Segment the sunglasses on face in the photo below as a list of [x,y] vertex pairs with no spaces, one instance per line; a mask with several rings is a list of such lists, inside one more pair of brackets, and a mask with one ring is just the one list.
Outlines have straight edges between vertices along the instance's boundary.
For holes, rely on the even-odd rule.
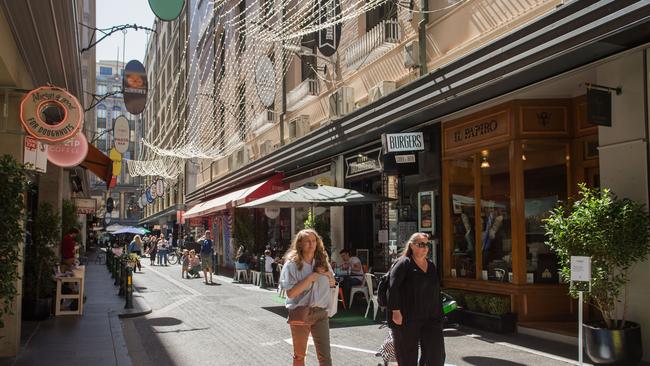
[[416,242],[418,243],[414,243],[417,247],[422,248],[428,248],[428,242]]

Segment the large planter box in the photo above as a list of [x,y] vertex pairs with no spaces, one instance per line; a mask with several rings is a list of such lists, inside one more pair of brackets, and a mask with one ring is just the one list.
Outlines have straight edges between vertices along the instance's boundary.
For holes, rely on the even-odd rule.
[[491,315],[491,314],[475,312],[463,309],[461,311],[461,324],[471,327],[498,333],[507,333],[514,332],[516,328],[517,316],[515,313],[509,313],[502,315]]

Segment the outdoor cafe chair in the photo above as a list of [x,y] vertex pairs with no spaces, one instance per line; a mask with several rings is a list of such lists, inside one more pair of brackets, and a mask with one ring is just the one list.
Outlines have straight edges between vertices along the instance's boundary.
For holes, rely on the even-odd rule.
[[369,294],[368,288],[366,285],[366,276],[364,275],[361,285],[357,286],[352,286],[350,290],[350,300],[349,307],[352,308],[352,306],[355,294],[359,293],[363,294],[366,301],[367,302],[368,302]]
[[372,302],[374,312],[373,319],[374,321],[376,318],[379,307],[378,300],[378,296],[375,291],[374,287],[374,283],[375,277],[372,273],[366,273],[365,278],[368,290],[370,295],[366,311],[364,317],[367,317]]

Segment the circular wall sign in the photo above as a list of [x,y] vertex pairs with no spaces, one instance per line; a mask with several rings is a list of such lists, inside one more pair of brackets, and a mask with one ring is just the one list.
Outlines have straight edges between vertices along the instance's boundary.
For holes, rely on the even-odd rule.
[[158,197],[162,197],[164,194],[164,181],[161,179],[160,179],[156,181],[155,188],[156,194]]
[[280,214],[280,208],[265,208],[264,211],[265,215],[270,219],[274,219],[278,217]]
[[104,220],[105,224],[109,224],[110,223],[112,218],[111,213],[107,212],[104,216]]
[[113,139],[115,148],[120,154],[124,154],[128,150],[130,141],[130,130],[129,123],[128,119],[124,116],[120,116],[115,119],[113,130]]
[[61,143],[55,144],[50,144],[48,147],[48,155],[47,157],[50,162],[61,167],[74,167],[84,161],[88,152],[88,143],[84,133],[78,133],[72,138]]
[[83,115],[83,111],[77,98],[63,89],[56,87],[47,86],[38,88],[31,91],[22,99],[20,109],[20,119],[27,132],[36,139],[51,142],[60,142],[69,139],[75,135],[80,128]]
[[112,198],[110,197],[109,197],[106,202],[106,211],[107,213],[111,213],[114,208],[114,202]]
[[266,55],[261,55],[257,62],[255,73],[255,79],[257,94],[262,104],[268,108],[274,103],[276,86],[275,81],[275,73],[273,63]]
[[156,16],[162,20],[166,21],[170,21],[176,19],[180,14],[183,8],[185,1],[183,0],[148,0],[149,4],[152,11]]

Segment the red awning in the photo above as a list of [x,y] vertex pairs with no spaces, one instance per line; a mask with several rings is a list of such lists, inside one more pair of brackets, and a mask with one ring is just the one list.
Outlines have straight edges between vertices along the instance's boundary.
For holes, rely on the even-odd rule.
[[183,214],[183,219],[205,216],[218,211],[233,207],[258,199],[277,192],[288,189],[288,186],[282,182],[284,177],[282,173],[279,173],[266,180],[254,185],[235,191],[226,194],[198,204],[194,206]]
[[88,153],[84,161],[79,165],[91,171],[99,178],[106,182],[107,186],[107,190],[112,177],[112,162],[110,158],[99,150],[93,145],[89,143],[88,146]]

